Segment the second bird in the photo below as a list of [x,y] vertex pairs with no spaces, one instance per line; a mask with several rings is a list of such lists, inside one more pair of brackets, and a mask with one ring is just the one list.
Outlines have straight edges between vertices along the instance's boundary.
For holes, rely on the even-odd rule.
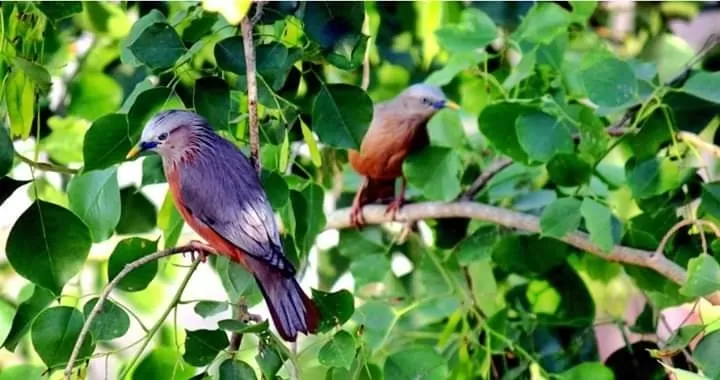
[[[353,170],[366,177],[353,202],[351,212],[351,223],[358,228],[365,224],[361,208],[366,204],[391,198],[393,198],[387,209],[393,218],[405,200],[406,179],[403,175],[402,168],[403,162],[409,154],[419,151],[429,144],[429,137],[425,125],[435,113],[444,108],[459,109],[459,105],[447,99],[440,88],[425,84],[416,84],[409,87],[396,97],[388,101],[375,105],[371,124],[363,139],[359,151],[349,150],[349,160]],[[395,182],[398,177],[402,178],[399,196],[395,194]]]

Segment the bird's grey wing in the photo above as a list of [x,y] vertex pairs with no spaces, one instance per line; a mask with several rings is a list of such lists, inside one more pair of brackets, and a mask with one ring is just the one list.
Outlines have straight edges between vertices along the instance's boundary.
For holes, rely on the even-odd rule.
[[196,166],[191,170],[183,170],[180,175],[182,198],[192,215],[228,241],[241,249],[249,255],[289,273],[295,273],[292,264],[285,258],[273,212],[251,164],[240,152],[235,151],[234,154],[217,155],[225,159],[216,159],[204,160],[200,158],[191,165]]

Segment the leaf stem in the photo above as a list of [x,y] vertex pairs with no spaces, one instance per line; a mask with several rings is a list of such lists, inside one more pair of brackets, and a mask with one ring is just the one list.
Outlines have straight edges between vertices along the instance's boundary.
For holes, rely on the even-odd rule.
[[16,152],[15,154],[20,160],[33,168],[38,169],[44,171],[61,173],[66,174],[77,174],[79,171],[76,169],[69,168],[51,163],[37,162],[23,156]]
[[[88,335],[91,324],[101,311],[102,307],[112,291],[122,279],[126,277],[132,271],[143,265],[161,258],[175,254],[194,251],[196,249],[191,245],[186,245],[167,249],[145,256],[128,264],[107,284],[87,318],[82,328],[64,371],[65,379],[70,380],[73,366],[78,356],[83,342]],[[197,265],[198,259],[193,265],[189,274],[191,274]],[[185,289],[183,284],[180,290]],[[175,302],[179,301],[179,297]],[[187,281],[184,281],[185,286]]]

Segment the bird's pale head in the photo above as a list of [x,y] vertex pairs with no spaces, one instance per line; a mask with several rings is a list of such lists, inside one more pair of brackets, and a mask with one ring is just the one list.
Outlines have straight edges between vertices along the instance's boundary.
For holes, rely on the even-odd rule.
[[458,104],[448,99],[439,87],[423,83],[419,83],[411,86],[398,95],[396,101],[400,102],[405,112],[409,114],[416,114],[430,116],[443,108],[460,109]]
[[201,116],[193,112],[184,110],[167,110],[159,113],[154,116],[145,124],[138,144],[128,153],[127,158],[132,158],[143,152],[155,152],[164,158],[170,158],[184,154],[192,142],[193,138],[197,131],[207,128],[207,121]]

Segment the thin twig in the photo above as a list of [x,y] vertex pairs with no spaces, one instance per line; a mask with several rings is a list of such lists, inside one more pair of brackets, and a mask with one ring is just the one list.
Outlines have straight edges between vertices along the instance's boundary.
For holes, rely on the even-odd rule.
[[21,161],[34,168],[39,170],[67,174],[77,174],[79,171],[76,169],[68,168],[63,166],[50,163],[38,162],[32,160],[28,158],[23,156],[16,152],[16,156]]
[[126,264],[124,268],[107,284],[87,318],[83,326],[70,356],[68,362],[64,371],[65,379],[70,380],[73,367],[83,343],[87,336],[91,325],[94,320],[101,311],[104,304],[111,292],[123,278],[124,278],[131,272],[141,266],[153,261],[172,255],[180,253],[191,252],[196,249],[191,245],[182,246],[166,249],[143,257],[130,263]]
[[[263,320],[261,316],[254,314],[249,313],[248,308],[247,301],[245,297],[241,296],[236,305],[237,314],[236,319],[242,322],[246,323],[252,321],[258,323]],[[230,352],[237,352],[242,342],[243,335],[234,331],[231,335],[230,346]]]
[[694,220],[687,219],[677,223],[668,230],[663,237],[660,242],[654,254],[657,255],[664,255],[664,250],[669,240],[679,229],[689,225],[698,224],[709,226],[713,231],[717,237],[720,237],[720,229],[711,222],[702,219]]
[[[260,176],[261,170],[259,155],[259,129],[257,113],[257,107],[258,97],[257,84],[256,61],[253,38],[253,20],[246,15],[241,22],[241,30],[243,41],[246,69],[246,77],[248,96],[249,127],[251,159],[257,172]],[[256,17],[262,10],[263,2],[256,2]]]
[[508,158],[499,158],[494,161],[486,168],[482,172],[473,183],[458,199],[460,201],[468,201],[474,199],[480,190],[498,173],[512,164],[512,160]]
[[[412,220],[455,218],[464,218],[488,221],[506,227],[537,233],[541,233],[539,217],[484,204],[473,202],[427,202],[405,205],[396,214],[395,221],[400,222]],[[631,264],[651,269],[678,284],[683,285],[687,280],[687,273],[684,268],[662,255],[656,255],[655,251],[648,251],[620,245],[616,245],[608,253],[591,241],[588,234],[580,231],[566,234],[561,240],[570,245],[597,256],[605,260]],[[377,224],[390,222],[390,216],[385,214],[385,205],[365,205],[362,211],[365,218],[366,224]],[[345,208],[334,212],[328,216],[325,229],[342,229],[351,227],[350,220],[350,208]],[[720,305],[720,292],[715,292],[704,296],[712,305]]]
[[[365,92],[369,88],[370,78],[370,62],[369,58],[370,52],[370,42],[372,37],[369,37],[366,43],[365,52],[363,61],[361,87]],[[365,13],[364,22],[362,28],[362,32],[367,35],[370,36],[369,25],[369,19]]]

